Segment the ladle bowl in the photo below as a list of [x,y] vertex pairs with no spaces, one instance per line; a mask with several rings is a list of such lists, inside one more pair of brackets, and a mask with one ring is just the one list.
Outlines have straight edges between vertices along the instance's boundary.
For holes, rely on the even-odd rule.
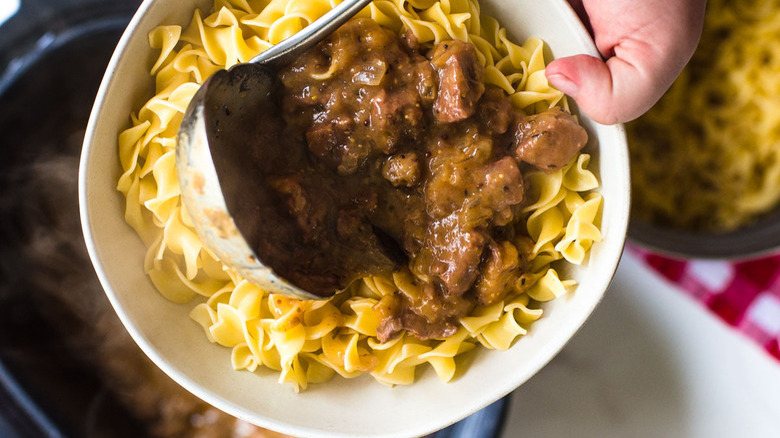
[[285,65],[326,37],[367,5],[372,0],[346,0],[299,32],[262,53],[248,63],[236,65],[227,70],[219,70],[203,83],[187,108],[178,133],[176,153],[176,168],[184,204],[199,236],[205,246],[216,254],[220,260],[238,272],[246,279],[270,292],[300,299],[318,299],[323,297],[305,290],[276,274],[273,268],[264,263],[247,241],[247,234],[254,234],[251,226],[243,226],[241,230],[235,219],[236,214],[250,215],[257,214],[270,201],[257,189],[263,185],[246,156],[247,143],[270,141],[265,137],[275,132],[274,127],[262,125],[269,123],[261,114],[273,114],[276,109],[272,96],[279,84],[275,79],[277,69]]

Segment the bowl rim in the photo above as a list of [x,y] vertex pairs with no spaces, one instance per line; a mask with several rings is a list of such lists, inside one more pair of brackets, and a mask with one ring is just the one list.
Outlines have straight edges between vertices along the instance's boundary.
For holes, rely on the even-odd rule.
[[696,231],[660,226],[633,216],[629,222],[628,237],[630,242],[646,250],[675,259],[693,259],[738,262],[751,260],[780,253],[780,207],[777,207],[755,222],[728,232],[721,233]]
[[[294,425],[266,416],[259,416],[203,387],[177,368],[146,339],[140,328],[123,309],[123,305],[107,275],[107,268],[99,256],[88,205],[88,159],[95,144],[99,115],[105,109],[107,90],[119,78],[115,73],[120,62],[127,52],[127,48],[139,25],[152,11],[156,0],[144,0],[123,34],[109,63],[98,92],[90,117],[81,154],[79,172],[79,202],[82,227],[89,255],[105,292],[121,321],[137,344],[154,363],[180,385],[201,399],[223,411],[252,423],[287,434],[322,437],[365,436],[346,432],[335,432],[307,426]],[[628,150],[624,125],[607,126],[620,149],[616,151],[625,169],[619,169],[625,174],[626,182],[621,199],[609,200],[619,206],[609,224],[613,229],[611,251],[602,255],[609,275],[601,276],[595,281],[598,294],[577,317],[566,321],[559,328],[548,344],[537,353],[536,361],[523,372],[515,373],[504,385],[492,391],[484,391],[472,399],[478,400],[470,405],[466,416],[472,414],[513,391],[553,359],[584,324],[603,297],[613,278],[625,246],[628,224],[631,191],[629,181]],[[572,8],[566,0],[551,0],[549,7],[564,15],[580,39],[579,43],[591,56],[600,56],[592,39]],[[404,429],[404,436],[417,436],[427,434],[434,430],[426,423]],[[439,429],[445,427],[465,417],[461,416],[448,422],[438,424]],[[398,433],[373,434],[377,437],[397,437]],[[591,121],[594,126],[603,126]]]

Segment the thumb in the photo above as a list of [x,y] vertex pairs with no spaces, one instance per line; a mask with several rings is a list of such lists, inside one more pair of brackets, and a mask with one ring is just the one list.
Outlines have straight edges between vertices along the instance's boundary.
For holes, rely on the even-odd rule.
[[546,68],[546,75],[551,84],[573,98],[581,110],[597,123],[612,124],[625,122],[640,116],[658,99],[665,89],[658,90],[658,84],[644,75],[642,71],[630,63],[618,57],[612,56],[607,62],[589,55],[577,55],[553,60]]

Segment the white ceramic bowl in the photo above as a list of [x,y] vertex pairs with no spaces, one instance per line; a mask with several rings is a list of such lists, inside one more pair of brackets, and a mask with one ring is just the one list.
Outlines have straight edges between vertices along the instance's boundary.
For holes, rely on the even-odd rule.
[[[550,361],[587,319],[603,295],[616,269],[624,245],[629,215],[629,171],[626,141],[622,126],[601,126],[584,117],[582,121],[592,136],[588,151],[595,155],[591,166],[600,178],[604,200],[602,219],[603,242],[594,246],[587,265],[567,272],[579,281],[577,289],[545,305],[545,315],[506,352],[483,350],[472,356],[466,372],[459,375],[450,383],[442,383],[430,368],[419,374],[415,385],[389,388],[377,383],[369,376],[348,380],[336,376],[328,383],[314,385],[297,395],[289,385],[278,384],[276,372],[238,372],[231,369],[230,350],[208,342],[199,325],[187,318],[191,306],[174,304],[161,297],[144,273],[142,265],[145,246],[123,219],[123,198],[115,189],[120,170],[117,148],[117,134],[129,125],[128,115],[151,96],[153,82],[147,74],[157,55],[148,46],[147,33],[158,24],[189,24],[195,6],[208,10],[212,0],[146,0],[136,14],[119,43],[101,85],[86,134],[80,169],[80,205],[84,232],[89,252],[106,293],[129,332],[147,355],[172,378],[194,394],[222,410],[253,423],[285,433],[306,437],[359,436],[394,437],[423,435],[456,422],[514,390]],[[597,54],[592,40],[565,0],[483,1],[483,12],[498,18],[517,42],[534,35],[545,39],[555,58],[580,53]]]

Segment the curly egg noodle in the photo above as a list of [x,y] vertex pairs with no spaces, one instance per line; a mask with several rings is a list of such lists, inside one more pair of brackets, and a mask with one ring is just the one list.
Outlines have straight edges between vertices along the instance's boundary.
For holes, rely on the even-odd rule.
[[[285,39],[332,8],[337,0],[217,0],[209,16],[196,10],[189,26],[159,26],[148,35],[151,47],[161,52],[151,71],[156,83],[155,95],[132,117],[132,127],[119,134],[119,154],[123,171],[117,187],[126,197],[125,218],[148,247],[144,268],[157,289],[169,300],[185,304],[199,295],[190,317],[202,325],[209,340],[232,349],[233,369],[254,371],[261,366],[280,372],[279,381],[292,383],[296,391],[329,379],[336,373],[348,379],[367,372],[384,385],[412,384],[417,366],[429,363],[442,381],[452,380],[457,368],[456,357],[480,345],[490,349],[507,349],[543,312],[538,304],[564,294],[576,281],[560,279],[552,264],[558,260],[581,265],[593,243],[602,240],[598,224],[601,202],[596,175],[586,169],[591,156],[581,153],[567,166],[550,174],[534,170],[524,175],[531,201],[524,209],[528,234],[534,242],[530,271],[525,273],[504,300],[474,310],[470,316],[461,319],[459,331],[447,339],[422,341],[405,333],[383,344],[375,339],[380,316],[373,308],[384,295],[420,287],[408,268],[387,276],[366,277],[329,300],[299,301],[271,294],[244,280],[203,247],[182,204],[174,168],[176,136],[184,110],[201,83],[216,70],[247,61],[271,45]],[[485,81],[506,90],[516,106],[531,114],[558,105],[568,108],[564,95],[546,82],[542,40],[530,38],[522,45],[513,44],[495,19],[481,15],[475,0],[376,0],[360,14],[396,32],[411,30],[423,45],[445,40],[456,39],[472,41],[485,68]]]

